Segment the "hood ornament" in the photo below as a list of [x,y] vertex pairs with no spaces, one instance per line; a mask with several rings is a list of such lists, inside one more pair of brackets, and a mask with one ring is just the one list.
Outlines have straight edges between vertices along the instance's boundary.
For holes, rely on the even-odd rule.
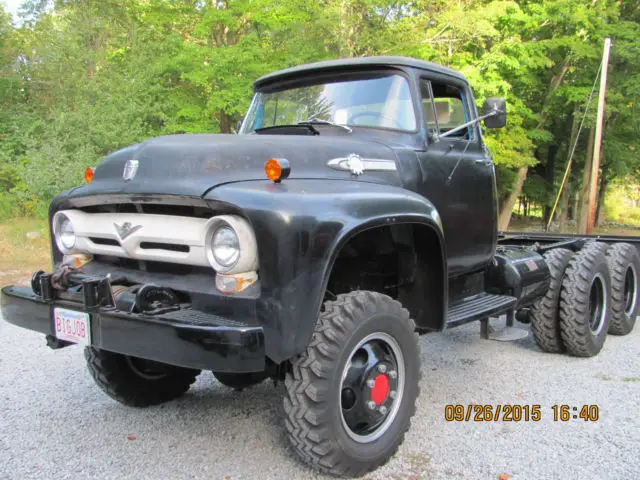
[[121,225],[114,223],[115,228],[117,233],[121,240],[124,240],[133,233],[141,229],[143,225],[139,225],[133,226],[130,222],[126,222]]
[[359,154],[352,153],[344,157],[340,157],[329,160],[327,164],[329,167],[336,170],[349,171],[354,175],[358,176],[367,171],[397,171],[395,161],[386,159],[361,158]]
[[135,159],[129,159],[125,164],[123,172],[123,180],[128,181],[134,178],[137,172],[139,165],[139,161]]
[[346,165],[350,170],[352,174],[360,176],[364,172],[365,168],[360,156],[356,154],[349,154],[346,158]]

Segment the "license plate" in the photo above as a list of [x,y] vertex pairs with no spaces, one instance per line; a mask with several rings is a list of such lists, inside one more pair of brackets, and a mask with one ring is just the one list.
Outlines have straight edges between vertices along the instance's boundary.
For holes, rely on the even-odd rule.
[[54,320],[55,334],[58,339],[80,344],[87,345],[91,344],[90,319],[89,314],[61,308],[54,308]]

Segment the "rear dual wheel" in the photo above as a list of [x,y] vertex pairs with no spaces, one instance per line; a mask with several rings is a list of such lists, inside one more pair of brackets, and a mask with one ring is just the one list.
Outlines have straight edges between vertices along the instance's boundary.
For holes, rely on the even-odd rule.
[[640,299],[639,286],[640,264],[640,255],[634,246],[626,243],[616,243],[607,251],[606,256],[611,277],[611,297],[610,320],[608,332],[615,335],[625,335],[631,332],[635,324],[639,311]]
[[548,251],[543,255],[550,271],[550,283],[546,294],[538,299],[532,306],[530,315],[532,332],[535,342],[542,351],[550,353],[560,353],[566,350],[561,336],[559,318],[559,301],[565,270],[574,254],[571,250],[559,248]]
[[559,323],[562,342],[568,353],[575,356],[590,357],[597,355],[601,350],[607,335],[609,324],[609,314],[611,306],[611,279],[605,254],[606,248],[599,244],[592,244],[577,252],[569,261],[562,282],[559,307]]
[[327,473],[336,475],[359,476],[387,462],[401,443],[415,411],[415,402],[419,391],[420,359],[415,326],[408,313],[398,302],[380,293],[355,291],[348,294],[338,295],[337,300],[326,302],[309,345],[304,353],[292,361],[291,368],[285,379],[286,395],[284,400],[285,422],[289,437],[298,455],[307,463]]
[[572,355],[588,357],[596,355],[601,349],[608,333],[620,335],[628,334],[633,328],[640,309],[640,256],[634,245],[619,243],[610,246],[601,242],[592,242],[576,254],[566,249],[554,249],[544,254],[551,276],[549,288],[545,296],[537,300],[531,309],[532,333],[537,344],[543,351],[556,353],[566,351]]

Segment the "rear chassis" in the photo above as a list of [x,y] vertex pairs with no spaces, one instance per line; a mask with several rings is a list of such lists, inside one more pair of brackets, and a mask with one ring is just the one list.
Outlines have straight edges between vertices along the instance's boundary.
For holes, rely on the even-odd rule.
[[[71,271],[64,274],[64,283],[60,285],[60,277],[42,272],[35,273],[30,286],[7,286],[1,291],[2,316],[10,323],[45,334],[50,348],[60,348],[71,344],[56,338],[53,312],[56,307],[88,313],[90,317],[91,335],[90,343],[94,347],[122,354],[189,368],[213,370],[223,372],[244,372],[263,371],[265,367],[264,333],[262,327],[255,325],[245,319],[240,320],[230,315],[222,316],[195,309],[188,302],[166,306],[154,304],[155,309],[136,312],[135,296],[127,309],[117,308],[111,281],[112,277],[108,274],[88,274]],[[251,299],[235,299],[242,307],[239,311],[246,311]]]
[[512,245],[516,246],[521,245],[523,246],[528,245],[538,244],[542,246],[548,246],[552,244],[557,247],[562,245],[565,242],[575,242],[576,245],[582,246],[581,240],[591,240],[601,242],[606,244],[623,243],[628,243],[633,244],[640,253],[640,229],[637,236],[601,235],[569,234],[540,232],[499,232],[498,245]]

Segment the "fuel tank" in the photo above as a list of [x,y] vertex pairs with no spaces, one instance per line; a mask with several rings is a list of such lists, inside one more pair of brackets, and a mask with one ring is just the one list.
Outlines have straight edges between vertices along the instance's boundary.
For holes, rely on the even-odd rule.
[[516,309],[530,305],[538,298],[547,292],[550,280],[550,273],[547,263],[539,253],[525,248],[504,246],[497,249],[492,266],[487,270],[485,284],[488,292],[517,297]]

